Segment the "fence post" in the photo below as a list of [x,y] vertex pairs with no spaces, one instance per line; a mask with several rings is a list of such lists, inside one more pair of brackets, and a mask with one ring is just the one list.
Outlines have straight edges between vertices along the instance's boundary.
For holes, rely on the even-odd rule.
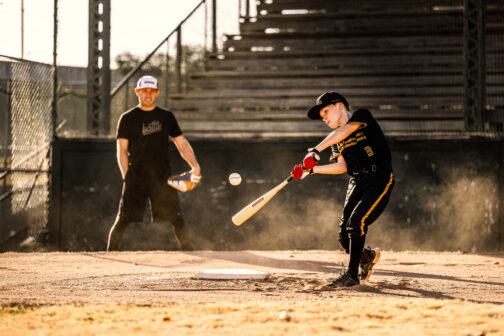
[[206,71],[207,69],[208,47],[208,1],[206,0],[204,2],[204,32],[203,30],[204,36],[203,59],[204,60],[203,65],[204,68],[203,71]]
[[169,97],[170,89],[169,84],[170,86],[170,61],[169,57],[170,53],[170,48],[169,39],[167,39],[166,42],[166,47],[165,68],[165,73],[164,77],[165,82],[164,103],[165,107],[167,107],[169,102]]
[[127,111],[129,108],[129,82],[128,80],[125,84],[125,88],[124,109],[122,110]]
[[49,183],[49,206],[48,221],[49,243],[60,250],[61,246],[61,212],[62,190],[62,166],[61,168],[62,160],[62,144],[61,140],[57,139],[52,143],[51,154],[51,160],[50,164],[51,166],[50,177],[51,183]]
[[176,86],[176,90],[177,94],[182,92],[181,73],[182,53],[182,42],[181,25],[179,25],[177,29],[177,37],[176,58],[176,67],[175,72]]
[[52,119],[52,133],[51,138],[54,139],[56,135],[57,113],[58,88],[58,77],[57,56],[58,34],[58,0],[54,0],[54,4],[53,37],[53,89],[52,94],[53,94],[51,106],[52,105],[51,117]]
[[500,166],[498,178],[498,191],[499,189],[498,198],[498,223],[497,236],[498,238],[497,247],[500,251],[504,251],[504,139],[500,139]]
[[217,20],[217,3],[216,5],[217,0],[212,0],[212,52],[217,52],[217,28],[216,24]]
[[[12,98],[12,79],[7,80],[7,104],[6,125],[5,150],[5,158],[4,156],[5,164],[5,168],[7,161],[7,157],[10,156],[9,150],[9,146],[11,134],[11,120]],[[8,75],[12,78],[11,69],[10,65],[9,67],[9,73]]]
[[[11,128],[11,78],[7,82],[7,90],[6,88],[7,96],[7,104],[6,123],[5,121],[6,129],[4,146],[4,157],[3,168],[7,168],[8,161],[8,157],[10,156],[9,148]],[[2,195],[5,195],[7,192],[7,177],[2,178],[3,182]],[[3,205],[2,207],[0,203],[0,205],[3,210]],[[9,78],[11,75],[9,72]],[[10,66],[9,71],[10,73]],[[3,217],[3,211],[2,214]]]

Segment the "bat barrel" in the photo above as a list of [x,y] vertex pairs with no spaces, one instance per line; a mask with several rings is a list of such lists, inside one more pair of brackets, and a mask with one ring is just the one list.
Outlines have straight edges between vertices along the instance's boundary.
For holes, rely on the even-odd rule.
[[292,175],[291,175],[281,183],[245,207],[232,217],[232,221],[236,226],[240,226],[242,224],[256,213],[266,204],[286,185],[292,180]]

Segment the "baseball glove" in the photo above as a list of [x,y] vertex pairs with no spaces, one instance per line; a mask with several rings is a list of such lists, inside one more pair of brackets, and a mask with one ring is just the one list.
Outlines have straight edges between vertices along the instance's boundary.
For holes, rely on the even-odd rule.
[[179,191],[183,192],[190,191],[196,187],[201,180],[202,176],[195,175],[190,172],[185,172],[181,174],[169,177],[167,181],[168,185],[169,185]]

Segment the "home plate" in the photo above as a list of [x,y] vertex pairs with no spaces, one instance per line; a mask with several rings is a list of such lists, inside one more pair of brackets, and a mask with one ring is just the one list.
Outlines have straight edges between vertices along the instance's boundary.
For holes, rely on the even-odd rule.
[[215,280],[225,280],[248,279],[266,279],[270,277],[270,274],[262,272],[246,269],[208,269],[197,273],[190,278],[194,279]]

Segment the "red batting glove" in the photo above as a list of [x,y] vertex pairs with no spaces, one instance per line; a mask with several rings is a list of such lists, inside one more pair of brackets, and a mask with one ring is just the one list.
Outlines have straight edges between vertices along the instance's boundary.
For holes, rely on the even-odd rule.
[[291,173],[293,179],[302,179],[309,175],[310,175],[313,173],[313,169],[308,170],[303,167],[302,164],[298,164],[300,165],[296,165]]
[[308,150],[308,154],[304,157],[303,164],[304,168],[310,171],[313,167],[317,166],[320,159],[319,152],[315,148],[311,148],[309,149]]
[[293,179],[301,179],[303,176],[304,170],[303,172],[302,164],[298,164],[300,165],[296,165],[292,171],[291,174],[293,177]]

